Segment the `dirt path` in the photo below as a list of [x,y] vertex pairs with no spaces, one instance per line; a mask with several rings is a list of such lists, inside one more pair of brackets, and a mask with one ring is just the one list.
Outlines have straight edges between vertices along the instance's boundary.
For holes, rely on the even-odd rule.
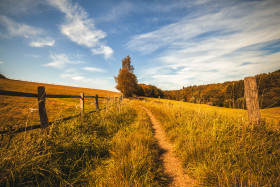
[[167,141],[165,134],[161,126],[161,124],[153,115],[147,108],[143,107],[146,111],[150,118],[152,122],[153,128],[155,131],[155,137],[158,141],[160,147],[163,151],[163,154],[162,154],[160,159],[162,160],[164,167],[165,173],[173,179],[173,180],[170,184],[170,186],[181,186],[179,187],[193,186],[195,185],[195,181],[188,176],[189,175],[184,174],[183,169],[180,162],[175,156],[172,149],[173,149],[171,144]]

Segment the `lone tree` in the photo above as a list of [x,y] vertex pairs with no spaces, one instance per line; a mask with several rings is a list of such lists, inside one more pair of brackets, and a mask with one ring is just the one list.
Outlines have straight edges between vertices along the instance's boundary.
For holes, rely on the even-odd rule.
[[137,93],[138,89],[138,83],[137,78],[133,72],[134,68],[131,64],[131,58],[128,56],[122,60],[122,67],[119,71],[119,73],[117,77],[115,77],[116,84],[117,82],[116,88],[123,93],[125,97],[131,97],[132,95]]

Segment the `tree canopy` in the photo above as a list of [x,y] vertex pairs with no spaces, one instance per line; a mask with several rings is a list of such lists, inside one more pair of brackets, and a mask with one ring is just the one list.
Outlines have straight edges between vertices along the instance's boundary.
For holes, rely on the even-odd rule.
[[131,64],[131,58],[128,56],[122,60],[122,67],[119,71],[119,73],[117,77],[115,77],[116,84],[117,82],[116,89],[117,89],[123,93],[125,97],[131,97],[132,95],[137,93],[138,89],[138,83],[136,75],[134,74],[133,73],[134,68],[133,67]]

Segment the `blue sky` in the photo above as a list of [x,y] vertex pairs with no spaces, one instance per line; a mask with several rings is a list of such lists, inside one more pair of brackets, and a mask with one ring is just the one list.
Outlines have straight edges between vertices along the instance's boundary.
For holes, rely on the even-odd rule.
[[280,68],[280,0],[247,0],[181,0],[154,0],[129,1],[109,0],[100,1],[94,0],[2,0],[0,4],[0,72],[10,78],[23,80],[111,90],[115,91],[115,82],[113,76],[117,75],[121,65],[121,60],[130,54],[139,83],[152,84],[164,90],[180,89],[184,86],[214,83],[241,79],[247,76],[274,71]]

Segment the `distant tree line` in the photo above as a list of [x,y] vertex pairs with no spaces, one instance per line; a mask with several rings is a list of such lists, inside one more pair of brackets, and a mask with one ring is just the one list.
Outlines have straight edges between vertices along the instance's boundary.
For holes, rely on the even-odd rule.
[[163,92],[162,90],[153,85],[139,84],[137,95],[139,96],[152,97],[156,98],[160,97],[162,98],[164,97]]
[[[244,83],[243,79],[238,81],[234,81],[215,84],[211,84],[205,85],[184,87],[183,89],[179,90],[163,91],[164,98],[168,99],[177,100],[194,103],[207,104],[217,106],[232,108],[241,108],[245,109],[246,105],[244,95]],[[280,106],[280,70],[271,73],[256,75],[257,84],[258,86],[260,106],[262,108],[273,107]]]
[[[155,86],[154,85],[138,84],[137,78],[133,72],[134,68],[131,64],[131,58],[128,56],[122,60],[122,67],[119,71],[119,73],[115,80],[117,84],[116,88],[122,92],[125,97],[130,97],[134,95],[157,98],[159,97],[167,99],[175,100],[194,103],[207,104],[215,106],[225,107],[232,108],[241,108],[245,109],[246,105],[244,95],[244,82],[243,80],[212,84],[196,86],[192,86],[184,87],[180,90],[163,91]],[[271,73],[256,75],[256,78],[258,86],[260,106],[262,108],[273,107],[280,106],[280,70]]]

